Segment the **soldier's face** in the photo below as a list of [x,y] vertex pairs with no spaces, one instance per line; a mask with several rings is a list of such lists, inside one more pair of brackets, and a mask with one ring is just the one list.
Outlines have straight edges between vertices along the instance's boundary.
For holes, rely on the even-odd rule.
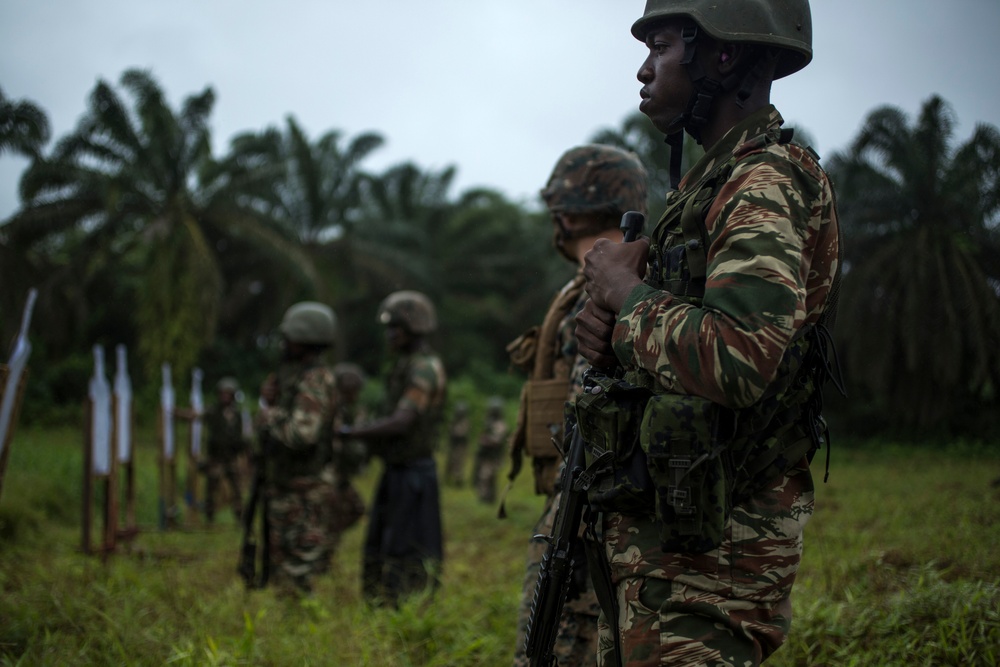
[[665,134],[670,134],[683,129],[678,123],[679,116],[686,110],[693,88],[687,68],[681,63],[685,50],[682,34],[683,21],[667,20],[654,26],[646,36],[647,56],[637,73],[637,78],[643,85],[640,91],[640,111],[649,117],[655,127]]
[[407,349],[412,339],[412,337],[404,327],[398,324],[391,323],[386,326],[386,340],[390,349],[398,351]]

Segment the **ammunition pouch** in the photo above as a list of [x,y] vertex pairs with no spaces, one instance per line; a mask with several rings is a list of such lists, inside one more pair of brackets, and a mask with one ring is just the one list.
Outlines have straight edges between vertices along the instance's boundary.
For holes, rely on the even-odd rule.
[[731,509],[730,487],[731,479],[727,445],[731,443],[733,413],[706,399],[697,396],[674,394],[656,394],[647,403],[640,427],[641,441],[655,489],[655,514],[659,525],[661,546],[665,552],[703,553],[717,547],[722,541]]
[[[648,513],[654,502],[653,484],[646,466],[646,459],[639,440],[640,424],[644,408],[650,394],[647,390],[597,372],[588,372],[584,381],[584,390],[578,397],[569,418],[575,419],[583,439],[586,465],[584,486],[587,490],[588,504],[596,511],[610,511],[628,513]],[[566,434],[573,430],[567,426]]]
[[535,458],[551,458],[561,456],[554,442],[562,428],[569,385],[566,379],[548,379],[546,380],[527,380],[525,388],[525,449],[528,455]]
[[729,486],[731,477],[726,445],[731,437],[732,413],[706,399],[680,394],[655,394],[622,380],[599,374],[589,374],[571,417],[576,420],[585,444],[586,471],[583,476],[589,504],[594,510],[655,516],[660,528],[660,540],[663,551],[699,553],[715,548],[721,543],[731,508]]

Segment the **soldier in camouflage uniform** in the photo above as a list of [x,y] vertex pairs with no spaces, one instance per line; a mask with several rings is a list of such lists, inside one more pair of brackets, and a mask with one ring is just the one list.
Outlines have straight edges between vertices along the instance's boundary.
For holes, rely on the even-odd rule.
[[471,425],[469,417],[468,404],[460,400],[455,406],[452,420],[449,428],[448,439],[448,455],[445,470],[445,483],[450,486],[460,488],[464,485],[466,462]]
[[498,397],[492,397],[489,401],[485,423],[479,439],[476,457],[475,472],[476,493],[480,501],[486,503],[493,503],[496,499],[496,484],[506,447],[509,431],[506,421],[503,415],[503,400]]
[[332,443],[338,406],[338,397],[333,372],[322,360],[322,355],[335,341],[336,325],[334,313],[328,306],[315,302],[299,302],[287,310],[279,328],[283,341],[283,358],[279,370],[265,381],[261,389],[262,407],[257,417],[258,438],[261,449],[258,459],[266,468],[270,546],[271,578],[276,587],[285,592],[311,593],[313,576],[328,570],[333,544],[330,528],[333,503]]
[[[523,667],[529,663],[524,653],[525,634],[535,584],[547,543],[541,536],[551,535],[559,497],[555,482],[562,459],[552,440],[562,438],[564,405],[579,393],[586,361],[577,354],[574,316],[581,310],[587,297],[583,289],[582,258],[599,237],[621,241],[620,220],[627,210],[645,211],[649,177],[634,154],[610,146],[584,145],[570,149],[560,157],[541,195],[551,215],[554,245],[562,257],[577,266],[577,273],[555,296],[542,323],[508,345],[512,363],[527,373],[528,379],[523,388],[517,421],[511,441],[511,481],[518,475],[525,454],[531,458],[536,493],[545,496],[545,503],[529,543],[519,611],[514,666]],[[596,663],[598,603],[589,581],[581,552],[577,554],[575,578],[577,589],[565,605],[553,650],[560,667],[591,665]]]
[[207,433],[205,452],[206,456],[205,471],[206,478],[205,507],[206,519],[210,522],[214,521],[216,497],[219,493],[220,481],[224,479],[228,486],[231,508],[238,522],[242,513],[242,501],[237,467],[240,457],[249,452],[249,442],[244,436],[241,410],[235,399],[239,386],[235,378],[225,377],[217,383],[216,388],[218,399],[205,413],[203,417]]
[[[580,352],[599,369],[621,364],[626,382],[651,394],[632,430],[637,433],[649,474],[647,501],[624,511],[606,508],[600,525],[613,605],[602,618],[601,655],[602,665],[757,665],[784,642],[791,623],[790,594],[801,557],[803,529],[813,511],[814,489],[808,462],[825,437],[817,392],[826,364],[819,360],[828,308],[836,293],[840,245],[833,190],[814,153],[793,143],[769,97],[771,81],[798,71],[811,60],[811,26],[808,0],[770,0],[732,5],[705,0],[650,0],[631,31],[650,51],[639,71],[641,109],[678,149],[683,130],[698,139],[708,151],[668,196],[667,209],[648,239],[625,245],[599,242],[584,260],[590,302],[577,318]],[[630,435],[608,441],[618,457]]]
[[384,460],[384,470],[373,499],[364,549],[362,592],[371,605],[386,604],[394,608],[405,595],[437,587],[443,558],[440,504],[436,465],[433,454],[439,431],[446,395],[446,378],[443,365],[425,339],[437,328],[436,312],[431,301],[420,292],[400,291],[389,295],[379,307],[379,320],[386,328],[387,343],[396,360],[387,378],[385,416],[364,424],[340,427],[340,437],[365,439],[371,453]]

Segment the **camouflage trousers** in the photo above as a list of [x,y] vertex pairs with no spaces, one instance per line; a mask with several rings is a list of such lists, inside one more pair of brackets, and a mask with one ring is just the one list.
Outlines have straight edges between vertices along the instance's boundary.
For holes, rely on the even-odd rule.
[[[575,576],[581,573],[574,573],[574,579],[584,581],[586,588],[578,596],[565,604],[557,633],[553,652],[559,667],[588,667],[596,664],[598,643],[598,617],[600,610],[589,576]],[[542,559],[548,545],[544,539],[534,537],[530,540],[527,556],[527,565],[518,612],[514,667],[527,667],[530,661],[524,654],[526,630],[535,588]],[[559,499],[559,493],[547,499],[545,509],[534,529],[533,535],[551,535]]]
[[619,667],[614,658],[614,629],[619,631],[624,667],[678,666],[755,667],[777,649],[786,639],[791,623],[790,595],[801,557],[803,529],[813,512],[814,490],[807,463],[803,460],[800,465],[733,509],[722,545],[704,554],[663,553],[659,545],[657,523],[651,518],[609,514],[604,519],[605,552],[610,562],[617,600],[616,629],[602,615],[600,622],[599,666]]
[[333,524],[334,490],[332,485],[318,477],[299,477],[282,487],[269,489],[268,525],[270,532],[270,548],[271,580],[277,588],[311,592],[313,577],[328,570],[337,537],[330,529]]

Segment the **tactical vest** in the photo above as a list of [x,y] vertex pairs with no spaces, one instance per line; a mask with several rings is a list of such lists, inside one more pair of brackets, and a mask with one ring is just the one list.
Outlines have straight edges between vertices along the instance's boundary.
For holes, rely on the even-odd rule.
[[[633,370],[620,379],[594,375],[576,405],[575,415],[587,446],[588,472],[594,479],[588,494],[591,505],[600,510],[655,514],[660,524],[660,541],[667,552],[703,552],[716,547],[722,540],[730,509],[784,473],[804,457],[811,457],[828,436],[822,417],[821,385],[831,374],[827,354],[831,341],[825,325],[833,313],[839,280],[839,267],[821,320],[799,331],[784,353],[774,380],[760,400],[747,408],[732,410],[697,396],[665,393],[650,374]],[[739,160],[733,155],[702,179],[699,187],[670,193],[665,211],[651,238],[647,284],[670,292],[678,302],[701,307],[706,285],[708,233],[705,222],[707,213]],[[772,129],[756,141],[762,146],[790,141],[791,132]]]
[[[413,425],[405,435],[389,438],[375,446],[376,453],[381,456],[387,465],[406,465],[432,456],[439,437],[439,428],[442,420],[445,391],[444,385],[430,388],[434,393],[426,410],[418,414]],[[422,362],[432,366],[437,371],[441,362],[432,352],[420,350],[406,355],[398,360],[387,381],[387,392],[386,414],[391,414],[409,385],[411,374],[415,365]],[[443,381],[443,375],[438,375],[438,385]]]
[[508,477],[511,481],[518,477],[525,454],[533,458],[536,494],[553,495],[559,463],[562,457],[555,444],[562,434],[566,403],[569,395],[571,367],[563,367],[557,363],[560,357],[557,347],[560,325],[583,294],[585,280],[578,274],[564,286],[552,301],[541,325],[534,327],[507,346],[512,364],[528,373],[528,379],[522,387],[518,417],[511,440],[511,470]]
[[[333,410],[335,406],[331,405],[329,418],[322,423],[315,443],[299,448],[291,448],[286,443],[272,442],[270,435],[265,440],[265,455],[269,465],[268,472],[268,480],[278,486],[284,486],[299,478],[318,476],[332,460],[333,420]],[[291,420],[295,407],[295,402],[301,384],[307,373],[324,367],[318,362],[311,362],[307,364],[296,363],[284,365],[278,372],[279,394],[278,404]],[[329,373],[330,392],[333,392],[333,375]]]

